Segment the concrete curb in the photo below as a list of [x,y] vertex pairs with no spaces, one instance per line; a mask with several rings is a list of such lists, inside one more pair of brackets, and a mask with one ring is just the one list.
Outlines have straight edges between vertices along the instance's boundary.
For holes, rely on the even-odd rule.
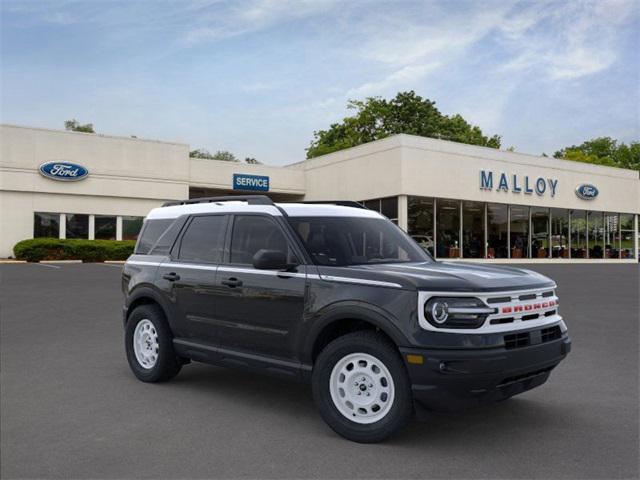
[[5,259],[0,259],[0,264],[21,264],[28,263],[24,260],[21,260]]
[[42,260],[37,263],[48,264],[60,264],[58,263],[65,264],[76,264],[83,263],[82,260]]

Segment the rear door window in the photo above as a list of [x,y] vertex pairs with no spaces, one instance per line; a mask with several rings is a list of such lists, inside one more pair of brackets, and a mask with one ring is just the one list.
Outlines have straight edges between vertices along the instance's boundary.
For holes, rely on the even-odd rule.
[[226,215],[212,215],[208,216],[194,216],[188,225],[180,243],[178,258],[182,261],[209,263],[221,263],[228,218]]

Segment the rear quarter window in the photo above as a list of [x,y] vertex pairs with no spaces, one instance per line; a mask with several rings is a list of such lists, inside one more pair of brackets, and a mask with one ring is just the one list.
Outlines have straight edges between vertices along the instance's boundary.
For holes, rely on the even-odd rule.
[[145,220],[143,227],[138,239],[135,250],[135,254],[148,254],[151,249],[172,224],[174,219],[155,219],[150,220]]

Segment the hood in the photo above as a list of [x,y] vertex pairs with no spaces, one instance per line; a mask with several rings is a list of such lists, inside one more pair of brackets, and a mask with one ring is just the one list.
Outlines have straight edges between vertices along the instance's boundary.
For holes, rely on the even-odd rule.
[[362,265],[346,267],[319,267],[320,273],[327,275],[342,276],[396,283],[408,289],[460,292],[469,291],[496,291],[551,287],[556,284],[549,278],[531,270],[513,267],[455,262],[422,262],[416,263],[382,264]]

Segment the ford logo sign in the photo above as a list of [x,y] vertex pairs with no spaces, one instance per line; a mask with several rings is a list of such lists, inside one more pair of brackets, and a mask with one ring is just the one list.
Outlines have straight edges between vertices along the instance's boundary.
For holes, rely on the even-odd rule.
[[51,161],[40,165],[39,170],[42,175],[53,180],[64,181],[78,181],[83,179],[88,176],[89,172],[85,167],[71,162],[61,161]]
[[576,189],[576,195],[580,198],[586,200],[592,200],[596,198],[599,192],[597,188],[590,184],[581,184]]

